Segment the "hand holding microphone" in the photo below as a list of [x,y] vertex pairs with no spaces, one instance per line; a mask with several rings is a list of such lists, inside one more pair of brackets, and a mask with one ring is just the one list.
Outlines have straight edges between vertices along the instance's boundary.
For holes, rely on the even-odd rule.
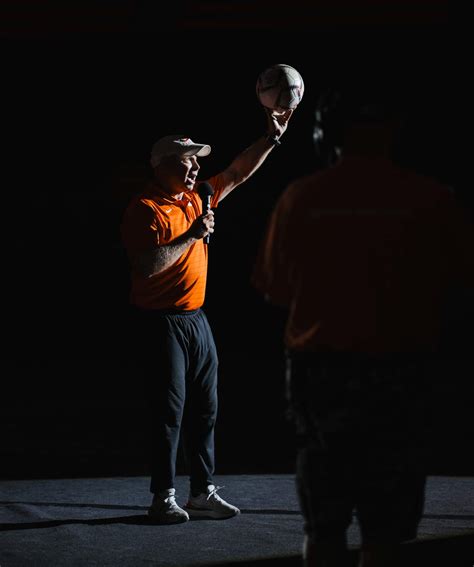
[[[211,212],[211,198],[214,193],[213,187],[207,182],[204,182],[199,185],[198,189],[198,193],[202,201],[203,207],[203,214]],[[209,244],[210,235],[208,233],[204,238],[204,243]]]

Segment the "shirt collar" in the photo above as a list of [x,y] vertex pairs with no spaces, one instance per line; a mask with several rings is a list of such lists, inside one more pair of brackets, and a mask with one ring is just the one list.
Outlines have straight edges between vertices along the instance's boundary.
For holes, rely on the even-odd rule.
[[174,206],[182,207],[187,206],[190,201],[189,193],[192,191],[183,192],[182,199],[175,199],[163,190],[158,184],[152,183],[149,189],[154,199],[159,204],[176,205]]

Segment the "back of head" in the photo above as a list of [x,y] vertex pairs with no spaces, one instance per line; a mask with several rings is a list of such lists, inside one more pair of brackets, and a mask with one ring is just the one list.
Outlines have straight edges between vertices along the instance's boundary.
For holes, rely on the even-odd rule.
[[323,166],[330,166],[337,162],[343,153],[350,153],[359,152],[368,153],[382,151],[384,144],[394,142],[403,120],[404,110],[404,105],[399,93],[385,85],[378,85],[374,86],[365,84],[326,88],[319,96],[315,109],[315,121],[313,131],[313,138],[316,154]]

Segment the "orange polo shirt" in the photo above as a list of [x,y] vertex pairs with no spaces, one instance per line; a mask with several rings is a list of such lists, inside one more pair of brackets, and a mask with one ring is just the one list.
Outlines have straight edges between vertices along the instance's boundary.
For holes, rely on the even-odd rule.
[[[131,201],[124,214],[121,227],[122,241],[129,256],[155,248],[160,245],[167,244],[188,230],[196,218],[202,214],[202,201],[197,192],[197,185],[193,191],[185,192],[181,201],[171,198],[162,192],[155,185],[150,185],[144,193]],[[131,279],[130,300],[131,304],[144,309],[163,310],[173,309],[184,310],[193,310],[202,306],[204,302],[207,278],[208,252],[204,240],[200,239],[193,244],[167,269],[150,277],[145,277],[132,270]],[[221,177],[217,175],[207,181],[214,187],[214,193],[211,198],[211,207],[215,208],[224,188]]]
[[450,285],[457,282],[474,285],[474,239],[472,226],[456,203],[450,190],[432,179],[398,168],[388,160],[346,156],[338,165],[297,180],[288,187],[278,200],[260,249],[253,275],[253,283],[271,302],[289,308],[284,342],[289,349],[297,351],[331,350],[365,352],[390,352],[432,350],[438,345],[445,297]]

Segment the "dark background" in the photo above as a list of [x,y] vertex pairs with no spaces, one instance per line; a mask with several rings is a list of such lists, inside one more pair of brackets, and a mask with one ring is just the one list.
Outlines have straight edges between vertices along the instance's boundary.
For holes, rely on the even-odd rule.
[[[149,151],[155,139],[170,133],[186,132],[196,141],[211,144],[211,156],[201,161],[203,178],[225,168],[234,156],[265,131],[266,120],[254,93],[257,74],[271,63],[286,62],[299,70],[305,80],[305,94],[280,147],[275,150],[254,177],[236,190],[216,211],[216,231],[211,238],[208,288],[205,310],[213,328],[220,355],[220,413],[216,439],[218,472],[293,471],[294,436],[284,417],[282,315],[262,301],[250,285],[251,268],[270,210],[290,179],[311,171],[315,165],[311,138],[314,103],[324,87],[333,84],[385,83],[411,101],[412,122],[405,143],[406,157],[414,167],[448,182],[470,215],[474,210],[472,175],[467,157],[467,94],[464,37],[453,24],[457,21],[446,2],[357,2],[320,2],[281,3],[181,3],[166,11],[147,2],[69,3],[67,9],[60,3],[7,2],[2,10],[2,129],[4,141],[2,172],[2,288],[2,475],[15,477],[146,473],[147,420],[146,397],[138,379],[138,368],[129,356],[128,271],[119,236],[120,218],[129,197],[147,180]],[[474,474],[469,448],[472,438],[472,304],[469,296],[459,293],[447,307],[442,355],[433,370],[431,471],[448,474]]]

